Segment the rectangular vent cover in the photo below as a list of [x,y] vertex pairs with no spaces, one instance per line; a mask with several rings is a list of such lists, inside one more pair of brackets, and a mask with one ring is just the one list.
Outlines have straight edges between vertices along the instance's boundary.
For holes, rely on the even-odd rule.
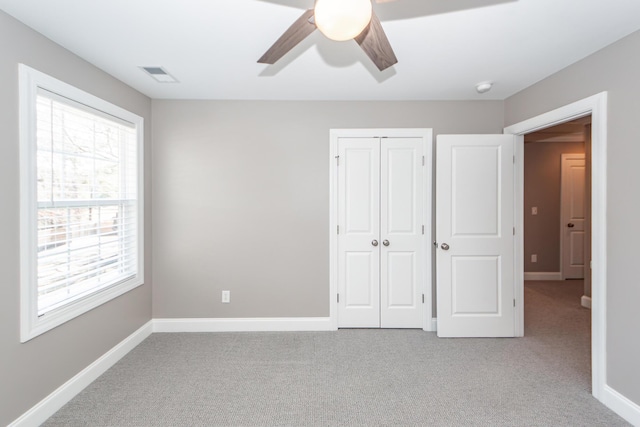
[[146,67],[142,66],[140,68],[157,81],[161,83],[177,83],[178,81],[164,69],[158,66],[152,66]]

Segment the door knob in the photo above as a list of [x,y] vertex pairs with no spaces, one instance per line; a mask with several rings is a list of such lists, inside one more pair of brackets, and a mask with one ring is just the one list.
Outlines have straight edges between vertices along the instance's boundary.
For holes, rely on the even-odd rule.
[[575,224],[571,223],[570,223],[566,226],[569,228],[574,228],[575,226]]
[[384,246],[389,246],[390,242],[388,240],[384,240],[383,243]]
[[441,245],[441,249],[446,251],[450,249],[450,246],[448,244],[444,243]]
[[374,240],[371,242],[372,246],[377,247],[378,245],[378,241],[376,240]]

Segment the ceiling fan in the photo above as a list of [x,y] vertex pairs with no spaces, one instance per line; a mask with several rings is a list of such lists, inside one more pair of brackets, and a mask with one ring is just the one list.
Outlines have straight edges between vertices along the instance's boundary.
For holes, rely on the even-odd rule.
[[[265,53],[257,63],[274,64],[294,47],[317,29],[330,39],[338,41],[355,40],[381,72],[398,62],[393,50],[377,16],[373,11],[372,0],[316,0],[313,9],[306,10]],[[380,3],[390,0],[374,0]]]

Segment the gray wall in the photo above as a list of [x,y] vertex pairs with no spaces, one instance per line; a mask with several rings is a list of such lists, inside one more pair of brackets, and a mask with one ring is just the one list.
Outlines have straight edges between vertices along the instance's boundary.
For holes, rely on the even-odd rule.
[[[524,260],[525,272],[560,272],[560,210],[561,202],[560,198],[561,180],[561,153],[584,153],[584,142],[534,142],[525,144],[524,155]],[[538,263],[531,263],[531,254],[537,254]],[[538,215],[532,215],[530,209],[534,206],[538,208]]]
[[[19,201],[18,136],[18,63],[23,63],[98,96],[142,116],[149,126],[151,107],[150,100],[67,51],[0,11],[0,193],[3,197],[0,212],[0,370],[0,425],[7,425],[148,321],[151,317],[151,270],[147,268],[145,285],[21,345],[19,335]],[[148,210],[146,235],[147,243],[146,251],[150,255],[150,230],[151,218]],[[150,159],[150,126],[146,127],[147,166]]]
[[[436,133],[501,133],[503,126],[503,105],[501,101],[479,102],[326,102],[177,101],[153,100],[153,236],[154,244],[153,265],[154,277],[153,310],[156,318],[277,317],[325,317],[329,315],[329,133],[330,128],[429,127]],[[222,289],[231,290],[231,304],[220,304]]]
[[607,191],[607,265],[607,380],[608,384],[634,402],[640,405],[640,340],[638,336],[640,292],[637,269],[640,228],[636,223],[640,215],[640,200],[636,186],[640,179],[640,169],[636,164],[640,156],[640,128],[637,121],[640,116],[640,54],[640,32],[636,32],[614,44],[507,99],[505,107],[505,123],[509,125],[603,91],[609,92],[608,115]]

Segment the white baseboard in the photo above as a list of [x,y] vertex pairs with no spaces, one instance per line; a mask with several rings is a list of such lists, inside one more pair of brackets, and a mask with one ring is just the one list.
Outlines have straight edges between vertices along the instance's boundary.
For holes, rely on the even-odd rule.
[[584,295],[581,298],[581,303],[582,307],[584,307],[590,309],[592,308],[592,302],[591,297]]
[[118,362],[122,358],[145,339],[152,333],[152,321],[149,321],[136,331],[61,386],[9,425],[11,427],[24,427],[39,426],[78,394],[85,388],[106,371]]
[[604,392],[602,397],[602,401],[605,405],[634,426],[640,426],[640,405],[633,402],[606,384],[604,387]]
[[253,332],[276,331],[298,332],[309,331],[330,331],[337,330],[332,324],[330,317],[324,318],[192,318],[170,319],[153,319],[153,332]]
[[524,272],[524,280],[532,280],[541,281],[550,280],[548,281],[555,280],[562,280],[562,272]]
[[431,327],[431,331],[436,332],[437,332],[437,318],[432,318]]

